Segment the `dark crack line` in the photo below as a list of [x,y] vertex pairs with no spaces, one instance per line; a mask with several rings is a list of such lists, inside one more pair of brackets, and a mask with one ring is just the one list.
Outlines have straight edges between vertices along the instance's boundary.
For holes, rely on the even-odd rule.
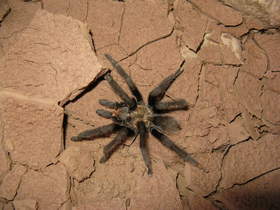
[[209,64],[215,66],[219,66],[224,67],[222,66],[233,67],[238,68],[242,66],[244,64],[232,64],[218,63],[212,62],[204,61],[203,60],[204,64]]
[[133,52],[129,54],[129,55],[125,57],[118,61],[120,62],[134,55],[139,51],[146,46],[151,44],[153,43],[169,37],[173,34],[174,30],[174,27],[173,27],[170,33],[167,34],[153,40],[151,40],[147,42],[138,48]]
[[69,93],[69,95],[65,98],[62,100],[58,102],[58,105],[64,108],[67,105],[71,102],[75,102],[80,98],[89,92],[97,86],[98,86],[99,83],[104,80],[104,76],[110,71],[107,69],[102,69],[88,85],[80,89],[82,90],[84,90],[72,99],[70,98],[73,93],[74,92]]
[[222,170],[224,165],[224,161],[227,155],[231,149],[232,148],[237,145],[248,141],[253,139],[250,137],[246,139],[235,144],[232,144],[228,145],[228,146],[225,150],[221,161],[220,168],[220,176],[218,181],[215,187],[215,190],[204,196],[204,198],[209,198],[213,196],[215,194],[221,191],[222,190],[218,190],[220,189],[220,185],[223,178],[223,170]]
[[12,10],[10,7],[6,12],[7,13],[3,14],[2,18],[0,20],[0,26],[1,28],[1,24],[10,13]]
[[229,121],[229,124],[233,123],[237,118],[242,117],[242,112],[241,112],[237,114],[233,119]]
[[261,177],[266,175],[277,170],[280,170],[280,167],[276,167],[276,168],[269,170],[258,175],[242,183],[236,183],[231,186],[231,187],[224,189],[225,190],[233,189],[235,186],[242,186],[254,181]]
[[222,180],[223,176],[222,169],[224,164],[224,160],[227,154],[229,153],[230,149],[239,144],[252,140],[252,139],[250,136],[249,138],[239,142],[235,144],[229,145],[229,146],[224,153],[221,163],[220,169],[221,171],[220,175],[220,179],[219,179],[214,191],[203,197],[206,198],[210,198],[215,194],[219,192],[221,192],[234,188],[236,186],[240,186],[248,184],[248,183],[253,181],[261,177],[266,175],[267,174],[280,169],[280,167],[277,167],[273,169],[269,170],[258,175],[242,183],[236,183],[234,184],[230,187],[222,189],[218,189],[220,188],[220,184]]
[[89,30],[89,34],[91,39],[91,45],[92,49],[97,56],[97,50],[95,44],[95,42],[93,36],[92,30]]
[[[275,168],[260,174],[259,175],[254,177],[250,179],[245,182],[241,183],[236,183],[231,186],[231,187],[223,189],[224,190],[217,191],[210,194],[206,197],[205,195],[205,199],[206,198],[210,200],[211,200],[212,204],[216,206],[217,207],[222,210],[227,209],[226,207],[225,209],[225,206],[221,201],[217,200],[216,199],[212,197],[215,193],[220,192],[218,193],[225,191],[233,189],[237,186],[243,186],[251,182],[253,182],[259,178],[260,178],[270,173],[275,171],[280,170],[280,167],[276,167],[278,168]],[[214,204],[218,204],[218,206],[217,206]]]
[[207,33],[205,33],[206,29],[205,29],[203,37],[196,50],[195,51],[196,54],[200,51],[205,41]]
[[238,68],[237,72],[233,81],[233,87],[234,87],[237,80],[239,76],[240,68]]
[[209,24],[209,20],[207,18],[207,22],[206,22],[204,30],[202,39],[196,49],[197,50],[193,50],[187,46],[190,50],[197,54],[201,49],[205,41],[207,35],[209,34],[206,32]]
[[122,32],[124,19],[125,12],[126,10],[125,11],[125,7],[124,5],[123,9],[120,20],[121,20],[120,23],[120,27],[118,35],[118,39],[117,43],[119,44]]
[[197,95],[195,100],[194,107],[196,105],[199,99],[200,95],[201,88],[201,84],[202,80],[201,82],[202,73],[204,65],[204,63],[202,63],[200,67],[200,69],[198,75],[198,80],[197,91]]
[[63,115],[62,126],[62,144],[61,148],[62,147],[60,151],[60,154],[64,149],[65,151],[66,145],[66,137],[68,125],[68,118],[69,118],[67,114],[65,114]]

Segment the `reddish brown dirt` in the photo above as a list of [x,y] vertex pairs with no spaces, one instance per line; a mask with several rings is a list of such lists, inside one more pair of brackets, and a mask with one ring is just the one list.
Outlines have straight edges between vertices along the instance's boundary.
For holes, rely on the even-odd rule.
[[[201,0],[154,0],[132,1],[103,0],[87,1],[43,0],[39,1],[3,0],[0,4],[0,169],[0,209],[115,209],[136,210],[149,209],[153,210],[212,209],[280,209],[280,178],[280,113],[280,56],[279,11],[280,5],[276,0],[270,4],[261,1],[257,4],[250,4],[255,1],[210,0],[206,2]],[[99,108],[98,99],[119,100],[106,82],[98,79],[104,72],[103,68],[112,68],[104,58],[103,53],[111,54],[131,76],[145,97],[164,78],[176,70],[185,59],[184,72],[167,92],[166,100],[183,97],[190,105],[189,111],[178,111],[170,114],[180,122],[182,130],[169,137],[187,151],[210,172],[206,173],[181,160],[176,154],[165,148],[151,135],[148,143],[154,174],[149,178],[140,152],[138,139],[130,146],[121,146],[104,165],[99,163],[103,148],[113,137],[93,141],[73,142],[69,139],[83,130],[110,123],[96,115],[95,110]],[[112,75],[128,91],[127,87],[113,69]]]

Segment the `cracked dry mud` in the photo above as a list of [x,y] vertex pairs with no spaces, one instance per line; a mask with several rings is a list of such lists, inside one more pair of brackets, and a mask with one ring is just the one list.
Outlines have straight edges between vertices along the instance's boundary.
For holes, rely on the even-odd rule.
[[[129,210],[140,209],[177,210],[206,209],[280,209],[280,75],[280,3],[276,0],[263,1],[201,0],[153,0],[133,1],[101,0],[89,1],[43,0],[37,1],[1,0],[0,8],[0,209],[99,209],[122,209]],[[95,110],[100,107],[98,99],[103,98],[118,100],[102,77],[105,72],[102,68],[111,66],[104,58],[103,53],[110,53],[128,71],[144,96],[167,75],[175,71],[185,59],[184,72],[167,93],[167,100],[177,97],[186,99],[190,105],[190,110],[171,113],[181,124],[182,130],[170,137],[210,171],[205,173],[183,161],[150,136],[148,144],[154,171],[153,177],[148,177],[137,141],[130,146],[122,146],[105,165],[99,163],[103,147],[111,138],[98,139],[94,141],[71,142],[70,138],[83,130],[108,123],[96,115]],[[120,84],[127,88],[113,69],[112,74]]]

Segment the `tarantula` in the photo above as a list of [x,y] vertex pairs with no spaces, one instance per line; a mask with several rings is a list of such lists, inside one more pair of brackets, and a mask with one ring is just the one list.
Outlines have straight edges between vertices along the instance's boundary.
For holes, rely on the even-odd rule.
[[100,159],[100,163],[106,162],[112,154],[128,137],[140,135],[140,148],[142,153],[143,159],[148,171],[148,175],[152,174],[151,160],[148,152],[147,141],[149,132],[164,145],[176,153],[185,161],[203,170],[202,166],[186,152],[171,141],[164,133],[181,129],[179,123],[173,118],[163,114],[177,110],[186,110],[188,107],[187,103],[184,99],[180,99],[172,101],[164,102],[162,100],[166,92],[179,75],[183,73],[182,66],[174,73],[165,78],[160,84],[149,93],[148,100],[148,104],[145,104],[142,95],[131,78],[118,63],[109,55],[105,53],[105,56],[116,70],[121,77],[125,80],[133,96],[133,97],[128,96],[127,94],[111,76],[110,72],[105,75],[105,79],[109,84],[112,89],[122,100],[122,102],[115,102],[104,99],[100,99],[99,102],[102,106],[113,110],[112,112],[107,110],[99,109],[95,112],[100,116],[107,119],[114,121],[110,124],[95,128],[95,129],[86,130],[71,138],[72,141],[92,140],[96,138],[109,136],[111,134],[116,132],[117,134],[113,140],[104,147],[103,152],[104,156]]

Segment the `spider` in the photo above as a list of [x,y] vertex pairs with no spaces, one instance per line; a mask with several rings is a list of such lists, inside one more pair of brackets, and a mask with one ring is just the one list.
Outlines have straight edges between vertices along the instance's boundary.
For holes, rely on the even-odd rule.
[[163,145],[173,151],[185,161],[203,170],[204,170],[202,166],[185,151],[172,142],[166,134],[170,132],[176,131],[181,129],[180,125],[173,117],[166,115],[166,113],[177,110],[188,110],[188,103],[183,99],[178,99],[173,101],[163,102],[162,100],[164,97],[166,92],[175,80],[183,73],[182,66],[174,73],[165,78],[162,82],[149,93],[148,100],[148,104],[145,104],[142,95],[131,78],[119,64],[109,55],[105,53],[105,56],[118,73],[126,82],[133,96],[132,98],[122,89],[109,72],[104,77],[114,92],[123,101],[119,102],[115,102],[104,99],[99,100],[100,105],[101,105],[112,110],[112,111],[101,109],[96,110],[96,113],[101,117],[112,120],[111,124],[106,125],[92,129],[86,130],[71,138],[72,141],[92,140],[96,138],[109,136],[113,133],[117,133],[113,140],[106,145],[103,149],[103,156],[100,160],[100,163],[104,163],[111,157],[112,153],[130,137],[134,137],[135,140],[139,134],[140,136],[140,148],[147,171],[148,175],[152,175],[151,159],[150,158],[147,146],[147,141],[149,132]]

